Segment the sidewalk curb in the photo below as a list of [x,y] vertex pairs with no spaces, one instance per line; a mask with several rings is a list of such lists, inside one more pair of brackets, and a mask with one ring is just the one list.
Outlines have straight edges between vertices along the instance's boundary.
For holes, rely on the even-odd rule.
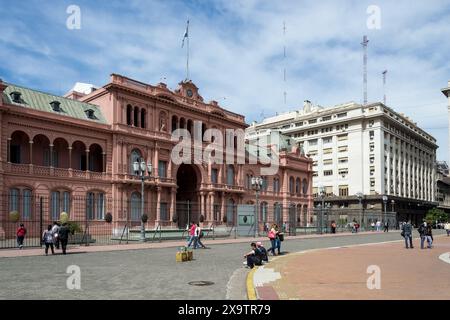
[[258,267],[254,266],[256,267],[252,268],[250,272],[248,273],[246,282],[247,286],[247,294],[248,300],[257,300],[257,295],[256,290],[254,286],[253,278],[254,274],[258,268]]

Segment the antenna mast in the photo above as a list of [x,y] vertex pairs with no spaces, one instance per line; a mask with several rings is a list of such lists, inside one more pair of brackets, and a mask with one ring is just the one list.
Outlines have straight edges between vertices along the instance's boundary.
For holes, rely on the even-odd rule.
[[389,70],[385,70],[382,72],[383,80],[383,102],[385,106],[386,104],[386,93],[385,89],[386,81],[386,75],[388,71]]
[[286,106],[287,101],[286,82],[286,36],[286,24],[284,20],[283,22],[283,37],[284,41],[283,54],[283,62],[284,68],[283,72],[284,88],[284,93],[283,91],[284,99],[284,105]]
[[364,97],[363,104],[366,105],[367,105],[367,46],[369,41],[368,40],[366,35],[363,36],[363,41],[361,44],[363,48],[363,91]]

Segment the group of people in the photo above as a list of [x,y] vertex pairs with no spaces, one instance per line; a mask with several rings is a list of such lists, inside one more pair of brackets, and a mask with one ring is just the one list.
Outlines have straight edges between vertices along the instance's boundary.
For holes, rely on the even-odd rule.
[[[55,221],[52,225],[48,225],[46,230],[42,233],[41,238],[41,243],[45,245],[45,255],[49,255],[48,254],[49,247],[54,255],[54,248],[59,249],[61,245],[63,255],[66,254],[66,251],[70,230],[66,222],[61,225]],[[27,230],[22,222],[16,232],[17,242],[19,249],[23,249],[23,245]]]
[[384,224],[379,220],[375,221],[377,222],[372,222],[371,225],[371,230],[374,231],[381,232],[381,228],[383,224],[383,231],[385,232],[389,232],[389,222],[388,220],[384,222]]
[[201,239],[204,237],[204,233],[199,224],[197,223],[192,222],[190,227],[189,228],[189,235],[187,247],[190,247],[192,244],[194,249],[201,247],[205,249],[208,248],[202,243]]
[[272,251],[272,255],[276,256],[281,254],[281,243],[284,239],[284,233],[280,231],[277,224],[274,224],[270,227],[265,228],[268,233],[268,237],[272,246],[268,250],[263,246],[261,242],[252,242],[251,245],[251,251],[250,251],[244,255],[245,260],[244,265],[248,268],[252,268],[256,265],[262,265],[263,262],[268,262],[268,253]]
[[[421,249],[424,249],[425,240],[427,243],[427,248],[432,248],[433,240],[432,228],[431,224],[427,223],[428,222],[423,222],[418,228],[419,236],[420,234],[420,239]],[[412,240],[413,225],[411,224],[411,220],[407,222],[402,224],[401,229],[402,230],[401,235],[404,237],[406,249],[410,248],[412,249],[414,248]]]

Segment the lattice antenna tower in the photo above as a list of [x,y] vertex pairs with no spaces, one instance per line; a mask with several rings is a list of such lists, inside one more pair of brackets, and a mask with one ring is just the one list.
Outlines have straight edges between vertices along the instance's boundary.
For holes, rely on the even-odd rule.
[[363,41],[361,44],[363,48],[363,105],[367,105],[367,48],[369,40],[368,40],[366,35],[363,36]]

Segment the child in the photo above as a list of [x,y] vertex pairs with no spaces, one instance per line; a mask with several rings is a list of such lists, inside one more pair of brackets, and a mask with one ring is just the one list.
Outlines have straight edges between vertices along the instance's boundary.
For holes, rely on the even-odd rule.
[[16,233],[17,237],[17,243],[20,249],[23,249],[23,244],[24,238],[27,232],[26,228],[25,228],[23,223],[21,223],[19,228],[18,228]]
[[52,225],[48,225],[48,226],[47,230],[43,232],[42,239],[45,245],[45,254],[47,257],[49,246],[51,249],[53,255],[54,253],[54,239],[52,229]]

